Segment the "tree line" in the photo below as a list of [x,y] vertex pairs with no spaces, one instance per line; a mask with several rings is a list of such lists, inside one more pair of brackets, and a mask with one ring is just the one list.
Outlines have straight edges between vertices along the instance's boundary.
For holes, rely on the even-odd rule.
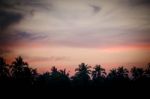
[[97,65],[93,67],[93,68],[88,65],[84,63],[81,63],[75,70],[75,74],[72,76],[69,75],[69,72],[66,71],[66,69],[62,70],[57,69],[54,65],[49,72],[44,72],[46,73],[39,74],[36,69],[31,68],[28,63],[24,61],[22,57],[17,57],[11,64],[7,64],[5,59],[2,57],[0,57],[0,87],[21,87],[44,88],[50,89],[55,88],[99,88],[103,89],[116,88],[136,88],[136,87],[140,88],[149,87],[150,81],[150,65],[149,63],[145,69],[136,67],[132,67],[131,70],[129,70],[122,66],[117,68],[111,69],[109,73],[106,73],[105,69],[100,65]]

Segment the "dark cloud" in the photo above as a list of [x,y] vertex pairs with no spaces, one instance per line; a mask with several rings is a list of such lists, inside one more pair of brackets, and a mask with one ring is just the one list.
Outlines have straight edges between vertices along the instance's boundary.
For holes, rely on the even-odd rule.
[[34,9],[38,8],[45,9],[45,10],[49,8],[50,7],[44,6],[46,5],[44,1],[38,0],[0,0],[0,9],[11,9],[18,10],[22,11],[20,10],[24,11],[27,10],[25,9],[29,7],[32,8],[28,10],[32,11]]
[[0,0],[0,9],[5,8],[3,9],[8,8],[6,9],[11,8],[11,9],[14,8],[14,4],[15,6],[14,1],[17,1],[15,0],[10,0],[12,1],[8,0]]
[[130,4],[137,6],[142,5],[150,7],[150,0],[129,0]]
[[[2,46],[11,45],[11,44],[23,41],[25,41],[30,40],[28,41],[35,40],[45,38],[45,36],[34,35],[34,33],[31,33],[19,31],[13,29],[13,31],[10,27],[16,24],[17,24],[23,20],[27,14],[32,14],[32,11],[33,13],[35,7],[42,7],[40,8],[44,7],[41,1],[39,0],[0,0],[0,46]],[[31,13],[27,13],[27,11],[31,11]]]
[[10,45],[19,43],[20,42],[31,42],[32,40],[32,42],[40,40],[47,38],[47,36],[43,35],[36,35],[36,33],[21,32],[18,32],[17,31],[13,32],[12,33],[10,32],[6,33],[8,32],[4,32],[0,37],[0,46]]
[[36,8],[44,9],[48,9],[47,8],[43,2],[39,0],[0,0],[0,30],[4,30],[9,26],[15,23],[19,22],[23,19],[24,15],[29,14],[33,15],[33,11],[34,12]]
[[6,27],[10,27],[9,26],[19,22],[23,19],[23,16],[21,14],[13,12],[6,11],[0,10],[0,30],[3,31],[6,29],[8,28]]
[[19,0],[10,0],[12,1],[8,0],[0,0],[0,32],[1,34],[2,30],[8,29],[6,28],[11,25],[20,21],[22,21],[20,20],[24,17],[23,16],[21,13],[17,13],[17,10],[20,8],[15,6],[19,4],[18,3],[17,1]]
[[[24,32],[18,32],[20,33],[16,33],[18,34],[16,35],[18,40],[23,40],[24,39],[28,41],[32,41],[41,40],[47,38],[47,36],[43,34],[44,35],[36,35],[36,33],[32,33]],[[39,34],[40,34],[40,33],[39,32]],[[42,34],[42,33],[41,32],[41,34]],[[16,38],[15,37],[15,39],[16,39]]]
[[90,5],[90,7],[92,7],[94,13],[98,13],[101,9],[101,7],[94,5]]
[[6,7],[4,8],[9,7],[7,8],[11,7],[10,8],[17,6],[30,5],[34,6],[38,6],[39,4],[39,7],[41,2],[38,1],[40,0],[0,0],[0,6],[2,7]]
[[29,14],[33,15],[34,10],[35,12],[34,7],[36,10],[36,6],[37,8],[41,7],[39,8],[45,8],[43,3],[39,0],[0,0],[0,44],[5,44],[15,42],[20,40],[24,40],[26,39],[30,40],[34,40],[46,37],[44,36],[34,35],[30,33],[17,31],[13,30],[14,31],[10,30],[10,27],[16,24],[17,24],[22,21],[27,14]]

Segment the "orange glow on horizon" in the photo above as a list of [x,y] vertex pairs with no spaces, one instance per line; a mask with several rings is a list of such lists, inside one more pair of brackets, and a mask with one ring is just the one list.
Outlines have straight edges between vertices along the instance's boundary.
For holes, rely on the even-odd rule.
[[[48,58],[48,56],[52,54],[57,55],[58,53],[56,53],[60,50],[56,51],[55,50],[55,46],[51,46],[47,44],[35,43],[20,43],[16,44],[15,46],[15,44],[10,48],[8,45],[7,48],[13,50],[13,52],[7,55],[6,54],[7,63],[11,64],[15,59],[15,57],[19,56],[20,54],[24,59],[24,60],[28,62],[30,66],[34,67],[32,68],[37,68],[38,72],[42,73],[48,71],[50,71],[50,69],[52,66],[56,66],[58,69],[62,69],[66,68],[67,71],[70,71],[70,74],[73,74],[76,67],[77,69],[79,63],[80,64],[82,62],[89,63],[89,65],[93,66],[97,64],[100,64],[108,71],[113,68],[120,66],[125,66],[129,68],[132,66],[141,66],[145,65],[150,61],[150,57],[146,56],[143,54],[134,54],[137,55],[133,57],[143,57],[141,55],[146,58],[141,61],[138,60],[140,59],[136,59],[132,62],[124,59],[124,60],[119,61],[121,56],[125,56],[126,52],[127,53],[129,54],[131,52],[133,53],[131,54],[146,51],[146,53],[149,53],[150,47],[150,45],[138,45],[130,46],[132,45],[127,46],[123,46],[109,47],[100,48],[99,47],[100,51],[96,48],[88,49],[90,50],[85,50],[84,54],[80,56],[78,60],[74,61],[74,58],[72,61],[68,60],[53,61]],[[96,61],[94,57],[93,59],[94,55],[98,57],[98,53],[97,56],[96,53],[97,52],[93,53],[95,51],[99,52],[103,53],[103,57]],[[73,57],[77,57],[76,54],[72,53],[71,51],[72,49],[68,49],[67,53],[70,50],[70,55],[68,55],[72,58]],[[60,52],[59,53],[62,53],[63,56],[63,50],[67,50],[63,48],[62,47],[62,52]],[[120,56],[113,56],[111,55],[116,55],[118,54]],[[28,58],[31,54],[32,58]],[[43,57],[45,59],[40,59],[41,56],[41,58]],[[50,54],[47,53],[49,50]],[[84,59],[87,57],[89,59]],[[82,50],[84,51],[84,47]],[[74,50],[72,51],[77,51],[75,50]],[[65,51],[64,55],[66,53]],[[90,54],[87,53],[91,53],[92,54]],[[120,52],[121,54],[121,55],[119,54]],[[25,55],[28,54],[28,56]],[[100,56],[102,55],[100,54],[99,54]],[[91,57],[90,59],[90,55],[91,55]],[[39,57],[39,59],[36,58]],[[26,52],[23,51],[28,51]],[[46,56],[43,55],[47,55],[47,56]],[[82,57],[82,61],[81,59]],[[91,50],[93,51],[90,51]],[[23,52],[20,52],[21,51]],[[52,53],[51,52],[52,50]],[[18,53],[19,52],[21,53]],[[87,56],[84,56],[85,55]],[[78,61],[79,60],[81,61]],[[89,60],[91,61],[88,61]],[[67,62],[68,61],[70,62]],[[129,62],[126,62],[127,61]]]

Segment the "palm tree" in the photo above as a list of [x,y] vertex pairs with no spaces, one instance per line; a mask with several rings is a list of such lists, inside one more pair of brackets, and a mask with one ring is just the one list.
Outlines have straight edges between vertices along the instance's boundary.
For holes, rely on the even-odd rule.
[[102,65],[97,65],[94,67],[94,71],[92,71],[92,74],[93,80],[96,79],[101,78],[105,78],[106,74],[105,69],[100,66]]
[[59,73],[56,67],[54,65],[51,69],[51,75],[55,75]]
[[11,72],[12,70],[12,76],[15,78],[19,78],[17,77],[21,78],[22,76],[22,72],[24,72],[24,68],[28,68],[28,63],[24,62],[22,58],[22,56],[21,58],[20,56],[16,58],[15,61],[12,62],[12,68]]
[[128,75],[129,71],[125,68],[122,66],[123,67],[118,67],[117,71],[118,77],[124,79],[128,79]]
[[137,80],[143,78],[144,74],[144,70],[141,68],[133,67],[132,69],[131,67],[131,72],[134,80]]
[[50,77],[50,81],[51,85],[55,86],[56,87],[62,87],[63,86],[64,87],[68,85],[69,86],[70,81],[69,74],[70,73],[66,72],[66,69],[62,70],[57,70],[57,69],[54,65],[51,69]]
[[145,71],[145,76],[148,78],[150,78],[150,63],[148,63],[148,66]]
[[36,84],[37,87],[46,87],[44,88],[48,87],[49,84],[50,74],[49,72],[44,72],[46,73],[41,74],[37,77]]
[[5,80],[9,78],[10,77],[9,70],[9,65],[7,64],[6,63],[5,59],[2,57],[0,57],[0,80]]
[[66,72],[66,69],[62,70],[59,71],[61,75],[65,78],[69,79],[69,72]]
[[93,72],[92,70],[92,77],[93,85],[97,87],[99,86],[100,87],[104,87],[104,83],[106,79],[105,78],[106,74],[105,69],[100,66],[102,65],[96,65],[94,68]]
[[75,69],[76,73],[75,72],[75,76],[72,77],[73,81],[74,82],[78,85],[82,85],[81,86],[83,85],[86,86],[88,83],[90,79],[90,76],[89,75],[91,72],[90,68],[92,68],[84,63],[81,63],[78,68]]
[[118,73],[117,74],[117,69],[113,69],[111,70],[110,71],[110,72],[107,77],[108,77],[108,79],[114,80],[112,79],[117,79]]
[[[50,76],[51,80],[54,81],[58,80],[60,75],[60,74],[56,67],[54,65],[51,69]],[[55,83],[54,82],[54,84],[55,84]]]
[[89,80],[90,78],[89,73],[90,75],[91,71],[90,68],[92,68],[84,63],[82,63],[78,66],[80,67],[75,69],[76,73],[77,74],[74,74],[80,78],[81,77],[83,79]]
[[62,70],[59,70],[61,81],[63,84],[63,86],[70,86],[71,81],[70,80],[69,76],[69,72],[66,72],[66,69]]
[[117,69],[112,69],[108,75],[109,80],[110,79],[117,80],[122,80],[130,78],[128,76],[128,70],[126,68],[122,67],[118,67]]
[[14,81],[19,83],[22,84],[33,84],[34,79],[35,81],[35,76],[37,76],[37,74],[36,69],[29,68],[29,66],[27,62],[24,62],[23,58],[19,56],[20,57],[17,57],[15,61],[12,62],[11,73],[12,73],[12,77]]

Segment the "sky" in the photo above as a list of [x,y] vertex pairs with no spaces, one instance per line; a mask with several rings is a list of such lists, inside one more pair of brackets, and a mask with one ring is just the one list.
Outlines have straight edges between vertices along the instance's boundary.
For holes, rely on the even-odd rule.
[[101,64],[104,68],[109,69],[114,68],[118,66],[126,66],[126,68],[130,68],[132,66],[137,66],[141,67],[145,65],[150,62],[150,0],[0,0],[0,55],[6,58],[8,62],[12,62],[16,56],[21,56],[26,60],[24,61],[28,61],[33,68],[37,68],[39,72],[47,71],[50,70],[51,66],[55,66],[59,68],[65,68],[72,72],[80,63],[84,62],[88,64],[93,66],[97,64]]

